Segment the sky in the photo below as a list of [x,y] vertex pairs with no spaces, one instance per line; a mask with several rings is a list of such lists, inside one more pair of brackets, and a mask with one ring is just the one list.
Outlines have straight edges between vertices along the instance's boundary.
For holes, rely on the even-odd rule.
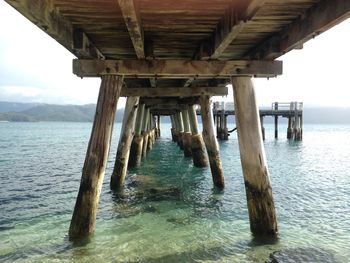
[[[72,60],[74,56],[63,47],[3,1],[0,2],[0,101],[27,102],[35,102],[59,104],[81,104],[96,103],[100,81],[100,78],[88,78],[80,79],[72,73]],[[350,70],[350,18],[340,24],[304,44],[303,50],[294,50],[279,58],[283,63],[283,75],[271,79],[261,78],[254,79],[259,106],[267,106],[276,101],[280,102],[301,101],[307,106],[325,106],[350,107],[350,84],[349,80]],[[229,86],[229,95],[225,98],[215,97],[214,100],[233,101],[232,88]],[[118,104],[118,108],[122,107],[126,101],[122,99]]]

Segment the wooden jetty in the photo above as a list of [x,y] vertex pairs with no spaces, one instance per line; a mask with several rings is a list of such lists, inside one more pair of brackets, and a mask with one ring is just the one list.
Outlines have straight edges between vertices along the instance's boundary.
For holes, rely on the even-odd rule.
[[[278,117],[283,117],[288,119],[287,139],[293,139],[297,141],[301,141],[303,132],[303,102],[287,102],[289,103],[273,102],[271,109],[260,109],[259,112],[262,135],[263,141],[265,138],[264,117],[274,117],[274,135],[277,140],[278,137]],[[229,130],[227,118],[231,115],[235,115],[235,112],[233,103],[215,102],[214,101],[213,106],[214,121],[216,125],[216,130],[217,138],[221,140],[228,140],[229,134],[230,133],[236,130],[236,129]],[[197,110],[197,114],[200,115],[200,110]]]
[[[203,166],[209,164],[215,187],[224,187],[224,177],[217,140],[214,133],[214,121],[210,96],[227,94],[226,84],[231,83],[233,87],[235,114],[251,231],[256,236],[276,236],[278,230],[273,196],[262,138],[260,115],[257,105],[252,77],[273,77],[282,74],[282,62],[276,59],[287,52],[301,48],[305,42],[344,20],[350,16],[350,0],[213,0],[207,1],[195,0],[16,0],[4,0],[76,56],[73,62],[73,73],[80,77],[93,77],[102,78],[94,122],[83,168],[80,186],[68,236],[73,240],[88,236],[94,232],[99,199],[109,151],[116,107],[120,96],[128,97],[114,170],[111,180],[111,187],[116,190],[123,187],[128,166],[139,166],[142,159],[152,147],[160,131],[159,115],[171,115],[173,138],[184,150],[186,156],[192,156],[195,166]],[[195,104],[200,104],[203,130],[199,132],[193,110]]]

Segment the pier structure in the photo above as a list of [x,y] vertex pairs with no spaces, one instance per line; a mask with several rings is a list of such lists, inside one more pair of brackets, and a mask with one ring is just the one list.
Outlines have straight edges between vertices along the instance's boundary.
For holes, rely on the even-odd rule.
[[[303,132],[303,102],[274,102],[270,109],[259,109],[260,123],[262,134],[263,141],[265,140],[265,136],[264,117],[274,117],[274,136],[277,140],[278,136],[278,117],[288,118],[287,139],[293,139],[297,141],[301,141]],[[229,131],[227,118],[231,115],[231,116],[235,115],[234,105],[230,102],[214,102],[213,113],[216,126],[217,135],[216,137],[221,140],[228,140],[229,134],[237,129],[235,128]],[[197,114],[200,114],[200,110],[197,110]]]
[[[278,231],[274,201],[262,139],[261,117],[257,105],[252,77],[270,78],[282,74],[282,62],[276,59],[289,51],[302,48],[303,43],[350,17],[350,0],[303,0],[297,1],[251,0],[243,1],[227,0],[207,1],[204,5],[202,0],[179,1],[165,0],[99,0],[4,0],[76,56],[73,62],[73,73],[80,77],[93,77],[101,79],[95,117],[83,167],[81,181],[69,231],[69,239],[74,240],[89,236],[94,232],[98,205],[109,152],[118,99],[122,96],[128,98],[113,173],[111,177],[111,188],[116,191],[123,187],[128,166],[137,167],[152,147],[157,136],[160,122],[154,116],[171,115],[173,138],[184,150],[184,155],[191,157],[198,166],[210,165],[214,186],[224,188],[224,175],[215,131],[211,100],[211,96],[227,92],[226,84],[232,84],[238,139],[247,200],[250,228],[254,236],[276,236]],[[195,104],[200,104],[203,129],[200,135],[192,109]],[[301,137],[300,125],[303,121],[296,115],[290,121],[294,136]],[[220,127],[225,127],[225,114],[215,119],[220,121]]]

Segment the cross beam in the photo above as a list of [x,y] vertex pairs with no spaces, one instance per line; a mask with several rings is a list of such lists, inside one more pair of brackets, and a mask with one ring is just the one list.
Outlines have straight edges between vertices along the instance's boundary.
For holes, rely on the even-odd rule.
[[255,59],[274,59],[292,50],[300,47],[305,42],[350,17],[350,0],[323,0],[308,10],[305,15],[295,21],[283,30],[280,33],[269,38],[258,45],[245,54],[244,58]]
[[140,100],[140,104],[145,104],[147,108],[155,105],[167,105],[167,107],[171,106],[184,105],[190,105],[197,104],[199,100],[198,101],[198,97],[178,98],[148,98],[142,97]]
[[[216,28],[211,37],[211,43],[209,46],[207,40],[200,44],[198,57],[201,59],[218,59],[243,29],[245,24],[252,19],[257,12],[264,4],[267,0],[251,0],[244,8],[244,12],[240,12],[238,7],[231,4],[224,16],[221,19],[217,25]],[[248,1],[244,1],[245,4]]]
[[273,77],[282,74],[282,61],[241,60],[219,61],[182,60],[95,60],[83,60],[75,59],[73,62],[73,73],[80,77],[96,77],[104,75],[122,75],[126,78],[147,78],[151,77],[164,78],[188,78],[192,77],[201,78],[228,78],[232,76],[242,76]]
[[228,95],[227,87],[195,87],[191,88],[175,87],[168,88],[123,88],[121,92],[121,96],[127,97],[131,96],[152,97],[188,97],[204,95],[215,96],[224,96]]
[[144,39],[140,16],[139,11],[137,7],[137,2],[133,0],[118,0],[119,5],[126,25],[132,42],[136,53],[137,57],[141,59],[145,58],[145,54]]

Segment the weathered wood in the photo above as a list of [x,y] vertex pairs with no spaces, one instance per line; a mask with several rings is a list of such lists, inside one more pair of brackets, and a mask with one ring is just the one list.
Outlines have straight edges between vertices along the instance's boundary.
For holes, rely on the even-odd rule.
[[192,156],[191,147],[191,135],[190,125],[189,121],[188,110],[187,111],[188,106],[185,106],[183,110],[181,110],[181,113],[183,118],[184,132],[182,136],[183,140],[183,144],[184,154],[185,157],[190,157]]
[[93,233],[95,228],[97,209],[108,157],[112,134],[113,125],[115,120],[115,113],[121,87],[123,82],[123,78],[118,76],[103,76],[97,103],[95,116],[90,139],[83,168],[79,191],[76,202],[69,230],[69,239],[75,239],[85,237]]
[[20,12],[24,16],[57,41],[67,49],[79,58],[104,58],[103,54],[95,46],[87,36],[82,29],[74,29],[71,23],[61,15],[55,7],[46,0],[23,0],[19,1],[11,0],[7,0],[8,3]]
[[197,114],[196,113],[195,107],[196,106],[192,105],[188,107],[188,114],[190,126],[190,131],[191,129],[192,134],[197,134],[199,133],[198,126]]
[[232,76],[246,76],[248,75],[258,77],[273,77],[282,74],[282,61],[242,60],[218,61],[175,60],[94,60],[89,60],[73,59],[73,73],[80,77],[95,77],[105,75],[122,75],[126,78],[131,78],[140,77],[146,78],[158,76],[156,78],[188,78],[195,75],[199,78],[228,78]]
[[190,97],[203,95],[216,96],[225,96],[229,93],[227,87],[219,87],[201,87],[185,88],[181,87],[153,88],[123,88],[120,96],[127,97],[131,96],[152,97]]
[[208,158],[206,152],[205,145],[201,134],[199,134],[197,117],[196,114],[195,106],[191,105],[193,106],[189,106],[188,111],[190,125],[192,134],[191,141],[191,149],[193,162],[194,166],[199,167],[207,167],[208,165]]
[[311,8],[301,17],[286,27],[282,31],[277,34],[274,34],[269,38],[250,50],[244,57],[254,59],[274,59],[296,48],[299,48],[303,43],[324,32],[330,28],[350,17],[350,1],[346,0],[335,0],[331,1],[327,0],[322,0]]
[[135,126],[135,133],[136,135],[140,135],[142,131],[143,125],[143,119],[145,108],[145,104],[139,104],[138,111],[137,109],[137,114]]
[[199,49],[203,52],[198,56],[202,59],[209,58],[214,59],[218,59],[239,34],[243,29],[245,24],[252,19],[255,14],[259,9],[267,1],[263,0],[253,0],[248,2],[244,12],[240,12],[236,6],[232,3],[228,9],[225,14],[217,25],[212,37],[212,46],[210,46],[210,50],[206,50],[207,43],[205,42],[201,44],[203,46]]
[[183,138],[184,128],[182,115],[181,111],[180,111],[176,113],[177,127],[177,142],[181,150],[182,149],[183,151]]
[[260,115],[260,123],[262,134],[262,139],[265,140],[265,135],[264,120],[264,116]]
[[171,123],[172,127],[171,125],[171,130],[172,140],[173,142],[177,142],[177,136],[175,117],[174,115],[170,115]]
[[255,93],[251,78],[247,77],[233,77],[232,82],[234,94],[234,100],[236,121],[241,160],[245,184],[251,230],[254,235],[273,236],[277,234],[277,223],[273,197],[272,191],[262,139],[258,107],[256,102]]
[[118,0],[119,5],[126,25],[137,56],[137,57],[141,59],[145,58],[145,54],[144,39],[139,10],[137,5],[138,1],[132,0]]
[[[275,115],[274,120],[274,128],[275,132],[274,133],[275,139],[278,139],[278,117],[279,116]],[[276,101],[274,105],[274,110],[276,110],[277,112],[278,108],[278,104]]]
[[288,117],[288,121],[287,134],[287,139],[291,139],[293,138],[293,134],[292,121],[292,117]]
[[140,135],[135,135],[134,137],[131,145],[129,158],[128,167],[132,168],[135,167],[140,167],[141,163],[141,159],[143,150],[143,137],[140,133]]
[[139,97],[128,97],[126,103],[123,120],[116,157],[114,168],[111,177],[110,185],[111,189],[116,190],[121,188],[124,184],[127,171],[130,149],[133,137],[134,132],[137,109],[138,107]]
[[131,144],[128,166],[130,168],[136,167],[140,167],[141,163],[142,151],[143,141],[143,137],[141,134],[143,126],[143,117],[145,108],[145,104],[139,104],[135,123],[135,134]]
[[219,146],[215,137],[214,130],[214,126],[212,110],[209,96],[201,96],[200,99],[201,112],[203,129],[202,135],[206,146],[208,156],[214,185],[219,188],[224,188],[224,178],[221,160],[220,157]]
[[161,136],[161,116],[159,115],[157,115],[157,138],[160,138]]
[[146,157],[147,153],[149,140],[148,127],[149,119],[150,115],[150,111],[149,108],[147,108],[144,110],[143,125],[142,133],[143,138],[142,155],[142,157]]

